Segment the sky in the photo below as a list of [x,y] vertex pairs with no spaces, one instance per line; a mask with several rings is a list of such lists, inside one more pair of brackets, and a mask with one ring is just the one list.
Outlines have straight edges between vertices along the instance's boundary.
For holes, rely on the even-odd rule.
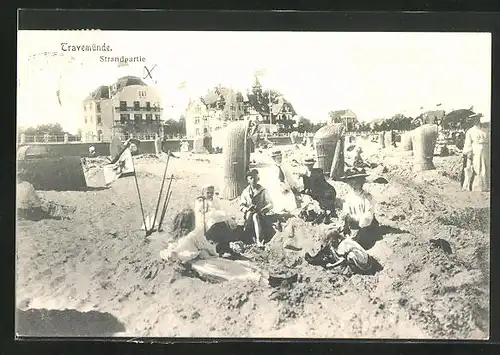
[[[420,108],[433,109],[440,103],[445,110],[473,107],[486,115],[490,115],[491,87],[491,35],[487,33],[387,33],[365,32],[213,32],[83,31],[18,31],[18,125],[25,126],[59,122],[67,131],[75,133],[83,115],[82,100],[99,85],[109,85],[122,75],[134,75],[143,78],[147,67],[153,78],[144,81],[160,90],[166,118],[177,118],[183,113],[190,98],[198,97],[217,84],[228,85],[243,91],[252,86],[255,71],[266,72],[258,78],[264,87],[278,90],[291,102],[298,114],[316,122],[326,120],[330,110],[352,109],[362,122],[401,113],[412,116],[421,113]],[[80,45],[108,44],[113,52],[63,52],[60,43]],[[146,61],[119,68],[115,63],[100,62],[100,55],[115,56],[143,56]],[[56,92],[59,88],[62,105],[59,105]]]

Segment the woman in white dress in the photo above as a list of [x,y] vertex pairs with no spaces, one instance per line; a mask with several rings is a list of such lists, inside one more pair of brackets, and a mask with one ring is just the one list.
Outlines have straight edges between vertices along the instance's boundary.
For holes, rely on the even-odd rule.
[[487,127],[486,128],[488,121],[481,113],[470,116],[476,120],[474,126],[469,129],[466,133],[464,146],[463,150],[463,154],[472,160],[472,184],[465,186],[467,182],[466,180],[464,184],[464,189],[475,191],[481,191],[485,192],[490,190],[490,162],[489,131]]
[[297,211],[297,203],[294,191],[296,188],[297,183],[293,179],[287,168],[283,166],[283,159],[281,151],[274,151],[271,156],[274,163],[270,170],[269,182],[267,188],[271,196],[271,198],[274,208],[274,212],[279,213],[292,213]]

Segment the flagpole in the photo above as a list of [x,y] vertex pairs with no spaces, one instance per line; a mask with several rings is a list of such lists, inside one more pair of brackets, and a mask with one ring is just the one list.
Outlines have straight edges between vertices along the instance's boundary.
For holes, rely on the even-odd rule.
[[[159,222],[159,226],[158,228],[160,229],[164,220],[165,214],[166,214],[166,210],[168,206],[168,204],[170,197],[169,197],[171,194],[171,186],[174,175],[173,173],[170,178],[170,180],[169,184],[167,188],[167,192],[166,196],[162,209],[162,211]],[[168,153],[170,156],[170,151]]]
[[168,168],[170,157],[170,153],[167,158],[166,164],[161,185],[158,199],[152,226],[151,227],[150,231],[149,229],[149,234],[151,234],[154,230],[154,228],[158,214],[158,212],[162,195],[163,191],[164,184]]
[[132,156],[132,160],[131,160],[134,172],[134,178],[137,191],[139,199],[140,206],[142,215],[143,221],[145,228],[146,237],[148,237],[148,231],[147,227],[146,222],[143,205],[138,183],[136,169],[135,171],[135,166],[134,161]]

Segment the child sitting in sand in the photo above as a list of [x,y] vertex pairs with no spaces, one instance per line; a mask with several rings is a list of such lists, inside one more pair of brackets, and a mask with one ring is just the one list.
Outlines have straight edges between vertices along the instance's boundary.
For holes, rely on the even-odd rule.
[[206,231],[207,231],[215,224],[224,222],[234,226],[235,222],[234,219],[222,210],[218,199],[215,194],[215,189],[213,185],[207,184],[202,189],[202,193],[195,201],[194,206],[196,226]]
[[244,214],[244,231],[246,232],[250,231],[253,232],[257,246],[263,246],[263,229],[265,225],[267,225],[268,213],[272,210],[273,206],[268,192],[264,187],[259,184],[259,175],[257,169],[252,169],[247,174],[247,180],[249,184],[242,193],[241,198],[240,209]]

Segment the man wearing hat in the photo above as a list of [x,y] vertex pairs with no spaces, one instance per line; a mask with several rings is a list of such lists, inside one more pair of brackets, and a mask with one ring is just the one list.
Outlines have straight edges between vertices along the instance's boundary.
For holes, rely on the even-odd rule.
[[264,233],[264,227],[267,227],[266,218],[273,208],[272,202],[267,190],[263,186],[259,184],[259,174],[257,169],[251,169],[246,174],[249,185],[244,189],[241,195],[240,209],[244,214],[244,218],[245,222],[244,227],[245,232],[252,231],[255,238],[256,243],[259,247],[263,246]]
[[283,165],[283,159],[281,151],[277,150],[272,152],[271,156],[273,160],[274,164],[271,169],[271,179],[269,188],[272,195],[273,203],[276,212],[280,213],[283,212],[294,212],[297,208],[297,202],[292,188],[295,184],[291,180],[291,176],[287,173],[287,169]]
[[326,212],[328,217],[333,217],[335,214],[335,210],[336,192],[335,188],[326,181],[324,175],[323,170],[319,168],[314,168],[316,161],[314,158],[305,158],[303,164],[306,168],[304,173],[300,174],[303,180],[303,184],[304,188],[302,193],[309,195],[315,200],[319,202],[320,208]]
[[474,124],[466,133],[463,151],[463,155],[467,157],[467,160],[471,161],[470,167],[472,168],[470,179],[465,179],[463,188],[467,190],[478,191],[490,191],[490,159],[489,136],[489,131],[488,127],[489,120],[483,114],[477,113],[468,117],[473,119]]

